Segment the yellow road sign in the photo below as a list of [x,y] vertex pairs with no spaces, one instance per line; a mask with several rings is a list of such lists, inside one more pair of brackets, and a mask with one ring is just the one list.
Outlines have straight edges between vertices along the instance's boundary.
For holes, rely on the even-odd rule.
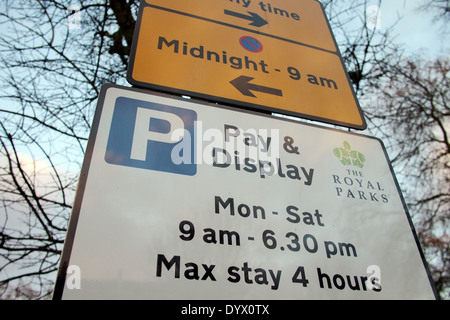
[[[170,92],[180,93],[247,108],[286,114],[359,129],[365,129],[365,122],[320,4],[315,1],[272,1],[268,4],[249,0],[215,2],[195,0],[191,1],[172,0],[144,0],[142,4],[128,72],[128,80],[132,85]],[[311,18],[313,13],[317,16],[317,21]]]
[[329,28],[328,23],[319,2],[312,0],[301,1],[297,0],[273,0],[269,1],[251,0],[218,0],[214,1],[196,0],[146,0],[145,4],[180,12],[202,19],[218,22],[235,27],[247,28],[259,33],[263,33],[289,41],[301,43],[301,44],[319,48],[333,52],[337,52],[337,48]]

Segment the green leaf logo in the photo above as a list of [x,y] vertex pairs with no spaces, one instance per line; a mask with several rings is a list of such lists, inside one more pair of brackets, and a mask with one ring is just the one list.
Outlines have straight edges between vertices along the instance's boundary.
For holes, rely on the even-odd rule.
[[343,149],[342,147],[338,147],[333,150],[334,155],[338,158],[343,165],[352,165],[363,169],[364,163],[366,160],[365,156],[360,152],[355,150],[351,150],[351,148],[350,144],[346,141],[344,141],[343,145]]

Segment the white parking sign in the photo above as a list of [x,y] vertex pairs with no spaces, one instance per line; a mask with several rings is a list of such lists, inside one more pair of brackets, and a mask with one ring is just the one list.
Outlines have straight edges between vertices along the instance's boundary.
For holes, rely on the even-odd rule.
[[382,143],[375,138],[237,110],[221,106],[138,90],[109,85],[102,88],[64,249],[54,297],[65,299],[404,299],[435,299],[435,291],[414,230]]

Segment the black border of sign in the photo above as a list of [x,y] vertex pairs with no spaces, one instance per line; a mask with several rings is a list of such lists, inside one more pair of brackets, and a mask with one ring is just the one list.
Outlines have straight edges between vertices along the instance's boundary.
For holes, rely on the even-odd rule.
[[65,282],[74,240],[84,194],[96,139],[103,107],[108,89],[112,87],[122,88],[122,87],[110,84],[104,84],[101,88],[92,124],[84,159],[81,170],[75,197],[74,203],[70,217],[67,231],[62,252],[52,299],[61,301],[65,285]]
[[53,300],[61,300],[65,286],[65,282],[76,231],[90,166],[104,104],[108,89],[113,88],[172,99],[180,101],[189,101],[193,103],[209,106],[213,108],[219,108],[231,111],[254,115],[284,122],[289,122],[322,129],[376,140],[380,143],[393,178],[415,241],[432,289],[436,300],[440,299],[436,289],[418,238],[406,204],[389,158],[384,144],[381,139],[352,132],[343,131],[338,129],[330,128],[308,123],[299,122],[294,120],[280,118],[251,111],[242,110],[214,104],[193,99],[187,100],[181,97],[152,91],[143,89],[125,87],[113,84],[106,84],[102,86],[93,121],[79,180],[78,186],[65,240],[53,294]]
[[[254,30],[233,25],[173,10],[154,5],[148,4],[145,0],[141,0],[138,17],[135,28],[127,73],[127,81],[132,85],[137,87],[146,88],[162,92],[182,95],[186,95],[206,100],[212,102],[218,102],[236,108],[242,108],[254,111],[276,113],[297,117],[309,120],[360,130],[365,130],[367,126],[364,114],[357,98],[351,81],[339,50],[338,46],[322,4],[316,0],[320,6],[337,51],[333,52],[305,44],[259,32]],[[139,81],[133,79],[132,75],[134,67],[135,58],[143,14],[144,7],[149,7],[195,18],[230,27],[239,29],[256,34],[260,34],[304,46],[327,52],[338,56],[347,78],[348,85],[353,95],[353,98],[362,121],[361,125],[319,117],[303,113],[285,110],[281,107],[277,108],[216,96],[170,87]]]

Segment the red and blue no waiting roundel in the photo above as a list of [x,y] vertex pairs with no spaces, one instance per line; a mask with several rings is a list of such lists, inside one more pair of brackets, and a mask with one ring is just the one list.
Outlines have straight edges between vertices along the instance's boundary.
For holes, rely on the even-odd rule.
[[257,53],[262,51],[263,50],[263,46],[259,40],[250,36],[242,36],[239,41],[242,47],[251,52]]

